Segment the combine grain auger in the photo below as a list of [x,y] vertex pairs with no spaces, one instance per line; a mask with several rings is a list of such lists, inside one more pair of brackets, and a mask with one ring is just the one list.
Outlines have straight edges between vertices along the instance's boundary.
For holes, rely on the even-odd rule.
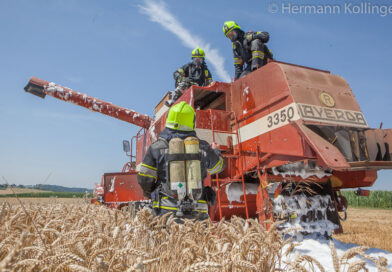
[[[177,102],[185,101],[197,109],[196,130],[199,137],[211,143],[218,143],[226,162],[227,167],[223,173],[205,179],[203,184],[213,187],[217,194],[217,204],[208,208],[211,220],[229,219],[233,214],[244,218],[257,217],[262,222],[267,219],[282,219],[288,222],[281,227],[296,225],[301,227],[304,232],[321,232],[342,231],[338,211],[345,211],[347,203],[340,193],[341,188],[371,187],[377,178],[377,170],[392,168],[390,146],[392,142],[392,131],[388,129],[370,129],[348,84],[343,78],[325,71],[274,61],[232,84],[216,82],[206,87],[193,86],[184,92]],[[146,150],[164,127],[168,109],[164,104],[165,96],[155,108],[155,119],[88,96],[40,79],[32,78],[24,90],[42,97],[49,95],[134,124],[143,128],[132,139],[136,141],[136,154],[131,154],[133,168],[125,173],[105,174],[102,183],[105,203],[114,203],[121,206],[133,201],[144,201],[136,179],[136,174]],[[127,176],[125,189],[123,182],[117,182],[121,175]]]
[[25,91],[42,98],[48,95],[66,102],[72,103],[76,105],[84,107],[92,111],[98,112],[144,128],[148,128],[154,119],[146,115],[137,113],[133,110],[124,108],[101,100],[75,91],[69,88],[59,86],[52,82],[50,82],[34,77],[32,77],[29,81],[28,85],[24,88]]

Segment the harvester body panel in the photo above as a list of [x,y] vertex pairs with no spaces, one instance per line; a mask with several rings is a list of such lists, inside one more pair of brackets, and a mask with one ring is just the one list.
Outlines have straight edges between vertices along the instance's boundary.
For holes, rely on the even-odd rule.
[[104,202],[108,205],[120,205],[127,204],[131,201],[138,201],[147,200],[143,195],[143,193],[137,181],[137,175],[136,171],[126,172],[126,173],[122,172],[116,173],[106,173],[103,175],[101,184],[104,189]]

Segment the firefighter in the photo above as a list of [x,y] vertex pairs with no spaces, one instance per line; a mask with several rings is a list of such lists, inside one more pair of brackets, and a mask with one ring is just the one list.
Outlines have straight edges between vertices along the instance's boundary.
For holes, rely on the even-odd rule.
[[170,108],[166,121],[166,127],[159,135],[159,139],[151,145],[147,151],[140,168],[137,178],[145,196],[153,199],[153,214],[160,215],[171,212],[177,215],[180,211],[179,202],[171,188],[170,178],[173,174],[168,175],[168,169],[173,170],[169,165],[168,157],[170,141],[177,141],[180,139],[185,139],[191,136],[195,137],[198,142],[200,169],[199,175],[201,179],[200,195],[194,199],[194,209],[182,217],[187,218],[193,218],[203,220],[208,218],[208,203],[212,205],[215,203],[215,191],[210,187],[203,187],[202,182],[208,173],[212,175],[223,171],[224,167],[224,161],[217,146],[214,142],[211,147],[206,141],[198,139],[194,130],[195,112],[193,108],[185,102],[181,102]]
[[269,32],[250,32],[246,33],[233,21],[226,21],[223,26],[223,31],[226,37],[230,39],[232,43],[234,59],[235,73],[235,80],[236,80],[265,65],[268,61],[268,59],[273,59],[272,53],[269,49],[265,44],[269,41]]
[[169,100],[165,101],[165,104],[169,107],[182,95],[183,91],[191,86],[191,85],[206,86],[212,83],[212,76],[205,62],[205,53],[203,49],[196,47],[192,52],[191,57],[192,61],[184,65],[180,68],[174,72],[173,76],[175,80],[175,89],[169,96]]

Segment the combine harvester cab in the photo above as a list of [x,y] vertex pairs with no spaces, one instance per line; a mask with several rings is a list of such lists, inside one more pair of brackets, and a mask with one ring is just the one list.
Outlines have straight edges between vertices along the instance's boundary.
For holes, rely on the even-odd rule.
[[[389,147],[392,143],[391,130],[370,129],[348,84],[344,79],[325,71],[273,61],[256,71],[232,83],[215,82],[206,87],[192,86],[175,102],[185,101],[196,109],[196,132],[199,137],[211,143],[217,142],[225,159],[226,170],[218,175],[208,176],[204,181],[204,185],[213,187],[217,194],[217,203],[209,209],[210,218],[215,221],[235,215],[247,218],[258,218],[262,222],[267,219],[282,219],[300,227],[306,232],[341,230],[337,211],[344,211],[347,204],[340,194],[340,189],[372,186],[377,177],[377,170],[391,168],[392,164]],[[131,154],[136,169],[127,171],[132,174],[132,184],[136,184],[136,175],[148,146],[153,142],[164,128],[168,109],[163,103],[167,96],[155,107],[155,119],[42,80],[33,77],[24,90],[42,97],[49,95],[142,127],[138,134],[131,139],[136,142],[136,154]],[[105,196],[109,192],[115,195],[117,190],[116,183],[104,180]],[[140,192],[128,195],[123,194],[125,201],[140,201],[144,199]],[[111,199],[120,200],[119,192]],[[114,180],[112,176],[108,175],[107,180]],[[137,191],[132,185],[128,190]],[[110,192],[112,184],[114,189]]]

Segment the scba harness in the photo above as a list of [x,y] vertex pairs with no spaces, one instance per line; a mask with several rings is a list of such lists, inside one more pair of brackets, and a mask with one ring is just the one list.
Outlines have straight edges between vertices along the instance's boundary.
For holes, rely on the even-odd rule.
[[161,184],[152,207],[159,210],[161,209],[175,211],[177,217],[191,216],[200,213],[208,213],[208,206],[206,201],[200,199],[203,190],[201,168],[201,161],[202,157],[199,148],[199,142],[197,138],[192,136],[183,140],[179,138],[173,138],[168,143],[165,141],[168,147],[165,151],[164,157],[166,172],[166,181]]

